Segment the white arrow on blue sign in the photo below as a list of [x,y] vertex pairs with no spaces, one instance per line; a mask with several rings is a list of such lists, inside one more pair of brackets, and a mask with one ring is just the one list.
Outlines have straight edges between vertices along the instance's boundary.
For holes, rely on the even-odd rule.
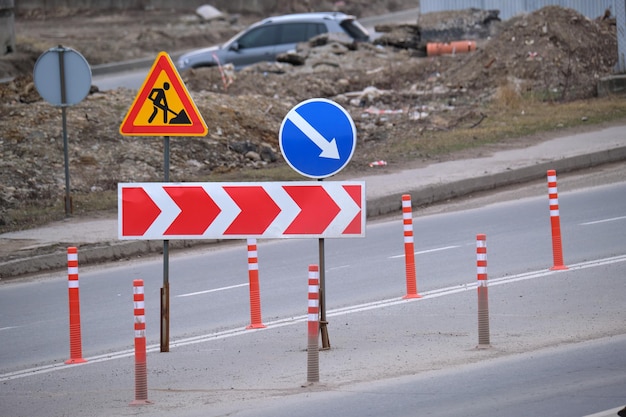
[[331,100],[318,98],[304,101],[298,104],[287,113],[281,125],[279,135],[279,142],[282,154],[289,165],[296,171],[305,176],[312,178],[324,178],[335,174],[345,167],[352,157],[356,143],[356,130],[353,120],[345,109]]

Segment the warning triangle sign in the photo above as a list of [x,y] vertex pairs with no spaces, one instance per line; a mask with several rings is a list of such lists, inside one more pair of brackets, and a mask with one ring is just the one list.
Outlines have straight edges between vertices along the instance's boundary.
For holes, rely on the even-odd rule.
[[194,103],[168,54],[160,51],[150,71],[122,123],[119,130],[122,135],[129,136],[206,136],[208,131],[207,126]]

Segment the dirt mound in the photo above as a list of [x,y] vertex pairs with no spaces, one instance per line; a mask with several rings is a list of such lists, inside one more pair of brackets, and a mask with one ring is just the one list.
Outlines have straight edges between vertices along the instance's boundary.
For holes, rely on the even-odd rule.
[[521,92],[532,92],[550,99],[569,100],[595,96],[597,80],[601,77],[610,74],[617,61],[617,43],[615,22],[607,19],[590,20],[574,10],[555,6],[549,6],[530,14],[522,15],[513,18],[503,24],[498,34],[479,48],[476,53],[450,63],[450,69],[444,73],[446,82],[477,90],[507,85],[511,85]]

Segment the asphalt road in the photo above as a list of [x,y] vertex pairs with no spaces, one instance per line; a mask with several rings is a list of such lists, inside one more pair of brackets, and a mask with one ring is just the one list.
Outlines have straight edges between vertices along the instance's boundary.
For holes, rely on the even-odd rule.
[[[547,196],[499,204],[474,210],[417,218],[414,222],[418,271],[418,287],[420,292],[473,283],[475,258],[474,244],[477,232],[487,234],[490,275],[497,277],[539,270],[551,264],[552,258],[549,224],[547,220]],[[171,317],[172,338],[177,338],[249,324],[247,254],[245,245],[240,243],[217,250],[173,258],[170,263]],[[331,309],[400,296],[405,288],[402,225],[398,220],[370,225],[365,239],[326,239],[327,305]],[[0,363],[20,366],[62,358],[66,350],[66,290],[62,276],[52,279],[0,287],[0,302],[3,307],[3,332],[8,338],[0,352]],[[162,259],[151,262],[136,262],[80,274],[80,285],[85,353],[100,354],[133,346],[127,330],[133,279],[145,279],[149,323],[159,323],[159,295],[162,282]],[[562,213],[563,247],[567,262],[580,262],[623,254],[626,231],[626,184],[616,184],[561,196]],[[308,264],[318,263],[317,239],[258,242],[263,317],[275,319],[301,315],[306,292],[305,282]],[[153,325],[148,332],[148,343],[159,343],[159,327]],[[32,331],[40,336],[34,340],[31,336]]]
[[289,398],[274,398],[257,403],[254,409],[231,414],[238,417],[314,417],[322,415],[338,415],[348,417],[367,417],[390,416],[402,417],[421,416],[446,417],[469,416],[494,417],[562,416],[567,417],[582,416],[610,408],[606,415],[618,416],[614,408],[623,408],[626,398],[626,335],[561,346],[485,362],[370,383],[364,383],[336,390],[296,395]]
[[[543,347],[625,333],[623,303],[625,262],[626,182],[577,191],[560,192],[560,198],[565,259],[570,271],[552,272],[546,189],[540,195],[469,210],[416,217],[415,223],[418,287],[424,298],[416,302],[404,302],[404,273],[401,224],[398,218],[369,225],[366,239],[329,240],[327,246],[327,291],[332,349],[322,355],[322,390],[333,390],[355,381],[376,380],[530,351]],[[27,282],[1,284],[0,401],[9,410],[23,410],[24,415],[60,415],[84,411],[83,415],[109,415],[122,412],[132,398],[132,278],[146,279],[151,372],[151,396],[155,397],[156,412],[183,402],[191,416],[201,404],[211,404],[211,410],[243,411],[264,397],[294,394],[305,377],[302,324],[306,294],[306,265],[316,262],[317,241],[285,240],[259,243],[259,255],[263,317],[269,329],[259,332],[242,329],[249,322],[246,251],[241,243],[179,256],[172,260],[172,353],[158,354],[158,294],[161,277],[161,261],[123,263],[108,268],[90,268],[80,273],[81,305],[83,316],[83,351],[89,362],[86,366],[66,366],[61,363],[68,358],[67,295],[65,277],[43,276]],[[475,351],[475,233],[487,233],[491,293],[498,296],[492,301],[494,349],[484,352]],[[27,394],[44,391],[43,399],[33,400]]]

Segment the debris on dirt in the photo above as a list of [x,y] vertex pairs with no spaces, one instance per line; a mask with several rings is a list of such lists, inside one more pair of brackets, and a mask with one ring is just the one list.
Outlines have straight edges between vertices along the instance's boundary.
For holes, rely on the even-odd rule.
[[501,21],[499,14],[499,10],[485,10],[473,8],[457,11],[449,11],[430,13],[422,15],[417,23],[419,27],[421,38],[423,42],[449,42],[461,39],[470,39],[474,40],[483,39],[493,36]]
[[479,90],[506,85],[514,86],[517,91],[543,94],[548,98],[559,100],[570,100],[595,97],[597,82],[600,77],[610,74],[617,60],[617,40],[615,27],[605,20],[599,19],[591,20],[573,10],[556,6],[549,6],[532,13],[518,16],[507,21],[498,34],[474,53],[450,63],[450,69],[444,74],[448,84],[462,85],[467,89]]
[[386,166],[388,165],[386,161],[382,160],[379,160],[371,162],[370,161],[369,166],[372,167]]
[[[316,97],[330,98],[345,107],[355,121],[360,141],[347,172],[369,172],[371,161],[408,162],[416,155],[389,154],[390,144],[416,140],[416,131],[453,129],[462,123],[475,126],[487,118],[481,108],[504,85],[523,93],[532,93],[554,101],[594,97],[597,78],[610,74],[617,59],[616,30],[609,20],[591,20],[572,10],[551,6],[497,25],[493,12],[474,12],[454,25],[489,26],[490,39],[479,39],[476,52],[456,56],[419,57],[415,46],[423,43],[410,39],[414,26],[389,27],[387,34],[405,31],[395,42],[353,44],[325,37],[299,46],[297,52],[281,57],[281,62],[257,64],[234,73],[229,67],[188,70],[180,74],[210,129],[207,138],[173,138],[171,148],[172,181],[204,181],[211,173],[238,172],[243,168],[256,169],[284,164],[278,146],[278,129],[287,111],[301,101]],[[33,205],[46,208],[64,197],[63,147],[60,110],[38,99],[29,72],[20,67],[14,81],[0,86],[0,223],[12,224],[6,210]],[[68,109],[70,171],[72,191],[85,193],[116,189],[118,182],[158,181],[162,176],[162,143],[156,138],[121,137],[118,128],[137,92],[121,88],[110,91],[94,91],[82,102]],[[188,23],[189,17],[156,12],[151,20],[149,12],[71,16],[71,21],[108,23],[106,35],[86,24],[67,25],[68,19],[18,20],[19,50],[42,50],[41,35],[80,50],[94,64],[154,55],[161,50],[188,49],[191,40],[208,44],[224,39],[240,29],[245,17],[235,23],[218,19],[205,23]],[[418,24],[423,28],[430,17],[424,16]],[[0,71],[6,63],[6,58],[1,58]]]
[[420,17],[419,21],[414,24],[405,24],[397,25],[389,24],[375,26],[375,31],[383,34],[373,41],[376,45],[393,46],[398,48],[416,50],[419,56],[425,56],[427,43],[432,42],[446,43],[466,39],[471,40],[486,39],[494,34],[500,20],[498,10],[484,10],[472,8],[463,10],[427,13]]
[[224,14],[214,7],[210,5],[202,5],[196,9],[196,14],[201,18],[203,22],[209,22],[216,19],[223,18]]

